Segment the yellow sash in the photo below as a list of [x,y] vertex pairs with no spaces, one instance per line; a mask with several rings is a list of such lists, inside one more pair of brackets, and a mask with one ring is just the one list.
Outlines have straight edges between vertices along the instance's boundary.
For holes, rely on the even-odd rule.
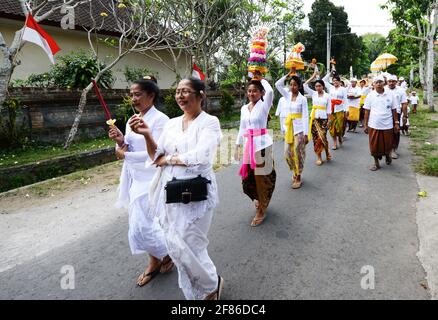
[[313,122],[315,118],[316,110],[319,110],[326,111],[326,107],[320,106],[313,106],[310,118],[309,127],[309,132],[308,136],[309,142],[312,138],[312,128]]
[[362,95],[360,99],[360,106],[363,106],[366,98],[366,95]]
[[302,114],[300,113],[292,113],[288,115],[285,121],[286,131],[285,138],[285,142],[289,144],[294,144],[294,135],[293,124],[293,120],[302,118]]

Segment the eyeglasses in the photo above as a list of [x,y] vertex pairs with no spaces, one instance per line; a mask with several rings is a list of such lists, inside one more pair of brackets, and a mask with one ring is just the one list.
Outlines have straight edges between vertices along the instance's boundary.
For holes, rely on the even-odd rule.
[[180,90],[176,90],[175,95],[177,96],[182,94],[183,96],[187,96],[192,93],[196,93],[195,91],[185,90],[187,89],[184,89]]

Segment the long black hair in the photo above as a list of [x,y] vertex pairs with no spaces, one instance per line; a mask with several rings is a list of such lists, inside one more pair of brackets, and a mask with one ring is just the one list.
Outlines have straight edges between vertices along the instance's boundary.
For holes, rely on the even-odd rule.
[[157,80],[153,77],[149,77],[149,79],[142,78],[135,81],[132,83],[139,86],[141,90],[149,94],[154,94],[154,98],[153,102],[155,105],[158,101],[160,93],[160,90],[157,84]]

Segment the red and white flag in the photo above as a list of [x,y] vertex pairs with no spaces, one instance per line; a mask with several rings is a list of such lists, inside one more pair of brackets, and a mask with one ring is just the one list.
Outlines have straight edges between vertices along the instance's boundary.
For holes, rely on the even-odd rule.
[[192,76],[195,78],[199,79],[203,81],[205,80],[205,75],[199,67],[194,63],[193,62],[193,67]]
[[54,63],[54,56],[60,49],[56,43],[37,23],[34,19],[30,13],[27,17],[22,37],[22,40],[26,41],[31,42],[41,47],[47,54],[53,65]]

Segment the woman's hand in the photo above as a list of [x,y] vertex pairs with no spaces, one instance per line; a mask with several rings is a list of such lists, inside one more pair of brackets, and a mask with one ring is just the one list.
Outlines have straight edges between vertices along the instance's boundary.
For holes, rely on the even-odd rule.
[[127,152],[128,148],[128,146],[126,145],[121,148],[117,148],[115,152],[116,156],[118,160],[121,160],[125,158],[125,152]]
[[154,164],[158,167],[163,167],[167,165],[166,156],[164,155],[162,155],[158,157],[154,162]]
[[128,123],[131,128],[135,133],[140,134],[145,136],[148,134],[150,134],[150,129],[146,123],[145,124],[144,120],[136,115],[134,115],[129,121]]
[[112,127],[111,125],[108,133],[108,137],[114,141],[120,146],[122,145],[124,141],[124,137],[122,133],[117,127],[113,125]]

